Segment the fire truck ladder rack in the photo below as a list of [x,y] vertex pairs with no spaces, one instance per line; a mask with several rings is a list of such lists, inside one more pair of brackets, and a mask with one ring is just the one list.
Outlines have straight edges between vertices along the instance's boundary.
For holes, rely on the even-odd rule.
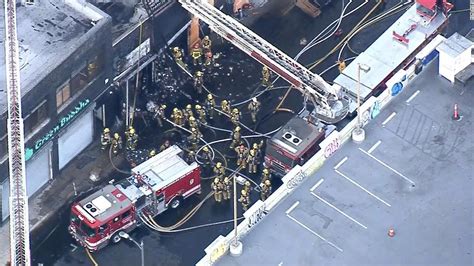
[[24,139],[23,122],[21,108],[21,99],[19,58],[16,19],[16,1],[12,0],[4,0],[5,14],[5,52],[7,89],[8,111],[8,120],[7,124],[8,130],[9,175],[10,181],[10,241],[11,265],[30,265],[30,250],[28,206],[28,199],[26,191],[26,178],[24,148]]
[[302,93],[304,97],[304,106],[306,109],[306,103],[309,99],[315,108],[316,117],[326,123],[336,123],[344,119],[348,112],[350,100],[342,91],[336,92],[335,88],[327,83],[318,75],[312,72],[284,53],[232,18],[226,15],[204,0],[179,0],[183,7],[203,21],[207,23],[212,30],[261,63],[265,65],[290,83]]

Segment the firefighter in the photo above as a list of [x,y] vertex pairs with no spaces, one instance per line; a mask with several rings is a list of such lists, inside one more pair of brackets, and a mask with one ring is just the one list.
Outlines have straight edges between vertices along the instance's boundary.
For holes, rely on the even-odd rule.
[[196,66],[198,63],[201,64],[202,64],[202,50],[199,43],[196,43],[191,51],[191,56],[193,60],[193,64]]
[[211,51],[212,42],[209,37],[210,36],[204,36],[203,40],[202,41],[202,47],[205,53]]
[[253,143],[252,148],[255,152],[255,155],[258,162],[259,163],[261,159],[261,149],[263,145],[263,140],[262,140],[258,143]]
[[213,171],[217,179],[222,180],[223,177],[225,173],[225,171],[224,167],[223,167],[221,162],[217,162],[214,168],[213,167]]
[[228,115],[229,115],[230,117],[231,111],[230,103],[226,100],[222,100],[221,103],[221,107],[223,112]]
[[257,118],[257,114],[260,108],[260,102],[258,102],[256,97],[254,97],[250,103],[249,102],[248,109],[250,112],[253,123],[256,123],[257,121],[256,116]]
[[160,152],[164,151],[165,150],[170,147],[170,143],[169,140],[166,140],[160,147]]
[[207,113],[209,117],[209,119],[213,120],[214,110],[216,104],[212,94],[208,94],[206,100],[205,105]]
[[239,124],[241,114],[239,110],[236,108],[235,107],[232,111],[231,116],[231,122],[235,125],[233,126],[238,126]]
[[177,63],[183,66],[185,66],[184,62],[183,61],[183,54],[180,48],[178,47],[174,47],[173,50],[173,56],[176,62]]
[[194,128],[198,130],[199,128],[198,129],[198,124],[195,118],[193,117],[195,116],[191,116],[190,118],[189,116],[189,126],[191,129]]
[[344,60],[339,61],[335,62],[339,65],[338,66],[339,71],[341,74],[346,67],[346,64]]
[[196,128],[191,128],[191,134],[192,135],[188,136],[188,140],[191,145],[191,150],[196,150],[199,142],[199,138],[203,136],[198,132]]
[[210,166],[212,159],[212,155],[208,147],[206,146],[204,146],[202,150],[202,154],[199,159],[201,161],[203,169],[204,174],[207,176],[210,174]]
[[192,106],[191,104],[187,104],[184,111],[183,112],[184,123],[188,122],[190,117],[194,116],[193,109],[192,111]]
[[261,183],[263,183],[267,180],[270,180],[271,176],[270,170],[268,168],[264,168],[262,172]]
[[198,114],[199,122],[202,124],[207,125],[206,117],[206,113],[204,109],[200,106],[202,105],[195,105],[195,109],[197,114]]
[[213,183],[211,185],[211,189],[213,190],[214,194],[215,201],[219,203],[222,201],[223,187],[223,185],[219,178],[215,178]]
[[258,172],[257,171],[257,160],[255,150],[251,149],[248,154],[246,162],[248,165],[248,171],[250,174]]
[[260,186],[261,186],[261,200],[264,201],[268,198],[271,193],[271,191],[272,189],[270,180],[266,179]]
[[266,87],[271,87],[272,85],[272,83],[270,81],[271,74],[270,71],[267,66],[264,66],[262,69],[262,85]]
[[148,155],[148,159],[149,159],[155,156],[156,155],[156,151],[157,150],[154,149],[150,150],[150,151]]
[[186,160],[186,162],[189,164],[193,164],[191,163],[195,162],[195,152],[192,150],[190,150],[187,155]]
[[206,52],[204,56],[205,58],[204,65],[209,73],[212,69],[213,63],[213,56],[211,51],[207,51],[209,52]]
[[177,108],[174,108],[171,117],[173,120],[174,124],[178,125],[179,126],[183,126],[184,122],[183,117],[183,112]]
[[242,143],[237,147],[236,146],[235,150],[237,154],[237,165],[244,169],[246,168],[246,159],[248,155],[248,148]]
[[135,130],[134,128],[130,126],[128,131],[125,132],[126,138],[126,146],[127,150],[129,150],[133,151],[136,149],[138,140],[138,136],[135,132]]
[[240,201],[242,205],[242,209],[245,211],[249,210],[248,209],[249,203],[250,203],[250,199],[247,192],[244,190],[242,190],[241,193],[241,195],[239,199],[239,203]]
[[225,177],[223,183],[223,199],[226,200],[230,200],[231,196],[231,185],[232,183],[230,178],[229,177]]
[[334,38],[337,40],[339,40],[341,37],[343,33],[343,32],[342,28],[339,28],[334,34]]
[[251,190],[251,185],[250,181],[246,180],[244,183],[243,190],[245,190],[248,196],[249,194],[250,196]]
[[114,133],[114,138],[113,138],[111,143],[112,149],[113,154],[115,155],[119,152],[118,151],[122,149],[122,140],[121,136],[118,133]]
[[160,128],[161,127],[163,126],[162,120],[165,119],[165,110],[167,106],[164,104],[163,104],[159,106],[161,107],[155,109],[155,113],[153,117],[157,122]]
[[107,147],[109,145],[113,142],[112,141],[110,133],[110,129],[108,128],[104,128],[103,133],[101,135],[101,150],[105,150]]
[[202,94],[203,84],[203,74],[205,74],[201,71],[196,71],[194,75],[194,86],[198,94]]
[[230,147],[230,149],[234,149],[239,143],[240,145],[241,140],[240,127],[238,126],[236,126],[231,136],[232,140]]

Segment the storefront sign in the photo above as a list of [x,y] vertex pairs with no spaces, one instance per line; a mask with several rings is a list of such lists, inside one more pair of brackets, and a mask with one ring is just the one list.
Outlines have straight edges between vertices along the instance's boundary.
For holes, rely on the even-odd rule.
[[69,112],[68,114],[61,118],[55,126],[47,133],[43,137],[36,141],[33,147],[27,148],[25,150],[25,160],[29,160],[41,147],[54,137],[57,133],[71,122],[80,112],[84,110],[86,106],[90,103],[90,99],[86,99],[79,102],[74,109]]
[[136,64],[140,57],[140,59],[147,55],[151,50],[150,45],[150,38],[146,39],[141,45],[137,47],[125,57],[126,62],[123,68],[123,70],[127,69],[132,66]]

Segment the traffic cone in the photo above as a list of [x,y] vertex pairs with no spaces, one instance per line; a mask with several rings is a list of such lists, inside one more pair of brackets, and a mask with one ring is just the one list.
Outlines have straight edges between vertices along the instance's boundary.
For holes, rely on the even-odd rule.
[[458,109],[458,105],[456,104],[454,104],[454,109],[453,118],[452,116],[453,120],[458,121],[460,120],[460,117]]
[[394,237],[395,235],[395,230],[392,228],[391,227],[388,231],[388,236],[390,237]]

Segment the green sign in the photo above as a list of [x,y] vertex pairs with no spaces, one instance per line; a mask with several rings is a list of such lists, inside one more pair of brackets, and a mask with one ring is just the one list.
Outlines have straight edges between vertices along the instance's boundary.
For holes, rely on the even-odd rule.
[[90,103],[90,99],[86,99],[79,102],[74,109],[69,112],[68,114],[61,118],[55,126],[47,133],[43,137],[36,141],[33,147],[25,149],[25,161],[29,160],[40,148],[50,140],[62,129],[70,123],[80,112],[84,110],[86,106]]

